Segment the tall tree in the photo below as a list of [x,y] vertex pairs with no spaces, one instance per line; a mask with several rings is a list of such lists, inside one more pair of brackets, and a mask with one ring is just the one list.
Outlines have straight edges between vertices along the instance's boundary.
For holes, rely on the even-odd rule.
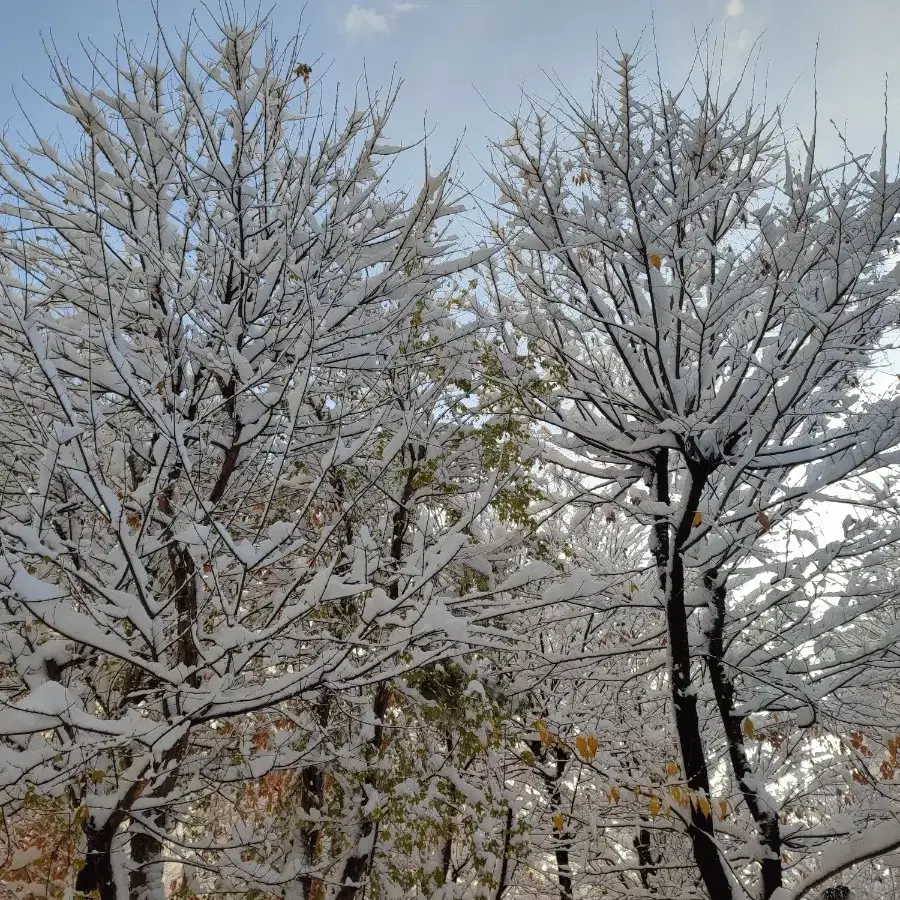
[[[511,122],[512,136],[497,148],[496,180],[508,253],[491,268],[497,312],[514,332],[498,343],[508,348],[504,378],[514,381],[533,418],[547,424],[552,462],[579,475],[584,494],[616,506],[643,527],[654,580],[652,598],[665,622],[664,668],[686,814],[672,829],[687,836],[703,897],[801,897],[817,881],[786,877],[789,868],[803,871],[829,836],[823,874],[837,845],[845,866],[900,845],[900,821],[876,796],[891,795],[892,786],[880,785],[847,834],[824,815],[791,823],[790,783],[807,784],[811,757],[825,761],[808,728],[837,692],[862,715],[860,687],[896,653],[896,633],[867,653],[865,665],[841,675],[811,650],[813,635],[845,620],[874,628],[885,602],[862,575],[819,603],[815,586],[842,551],[811,547],[814,537],[799,531],[804,514],[814,514],[851,479],[895,463],[900,442],[900,402],[895,393],[859,395],[859,382],[877,354],[887,347],[898,318],[898,289],[889,258],[897,237],[900,184],[890,176],[886,138],[878,155],[848,158],[835,170],[817,166],[815,132],[797,162],[773,115],[738,105],[739,90],[720,96],[708,71],[677,93],[640,79],[631,56],[614,65],[619,87],[609,96],[599,89],[586,109],[564,95],[556,106],[534,106],[531,118]],[[773,764],[757,742],[765,732],[783,752]],[[877,538],[870,537],[844,549],[847,555],[869,552]],[[808,753],[787,752],[808,739]],[[893,531],[881,529],[881,542],[894,541]]]
[[[383,137],[395,94],[327,116],[297,40],[276,42],[266,18],[214,21],[210,38],[194,29],[178,47],[159,29],[155,48],[139,52],[123,38],[114,63],[95,56],[87,83],[54,58],[59,108],[81,137],[68,152],[39,137],[27,152],[2,140],[0,457],[4,470],[0,519],[0,599],[3,618],[0,801],[7,810],[23,809],[32,793],[66,798],[86,846],[75,888],[114,900],[129,879],[132,898],[160,897],[164,848],[186,842],[197,808],[236,782],[291,769],[301,773],[307,811],[321,816],[323,755],[347,749],[326,741],[335,695],[355,704],[369,732],[350,746],[367,772],[381,750],[391,678],[457,648],[467,629],[447,603],[460,594],[461,579],[447,574],[478,543],[472,525],[504,482],[477,465],[458,406],[472,382],[470,331],[448,310],[449,278],[479,260],[451,254],[448,172],[428,173],[417,195],[390,191],[384,178],[396,148]],[[315,839],[300,843],[278,879],[268,877],[232,822],[221,840],[192,837],[197,856],[263,885],[294,881],[308,895],[318,863]],[[368,872],[375,820],[359,813],[371,794],[365,776],[351,790],[353,829],[335,849],[340,898],[353,896]]]

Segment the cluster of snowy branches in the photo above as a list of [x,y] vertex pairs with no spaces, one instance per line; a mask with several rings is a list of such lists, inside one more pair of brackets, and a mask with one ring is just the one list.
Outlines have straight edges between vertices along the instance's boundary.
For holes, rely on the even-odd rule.
[[900,394],[877,371],[890,363],[900,304],[893,259],[900,225],[900,184],[889,172],[888,149],[822,169],[813,137],[797,152],[762,105],[718,93],[708,72],[676,92],[642,79],[632,58],[620,59],[586,108],[565,95],[508,124],[513,135],[495,147],[492,237],[472,253],[451,233],[462,213],[448,167],[401,191],[387,181],[405,151],[385,138],[395,91],[329,112],[297,39],[278,43],[265,17],[226,18],[177,42],[160,27],[152,53],[122,41],[114,58],[94,56],[86,80],[55,60],[56,106],[78,135],[63,149],[36,133],[28,146],[0,138],[0,878],[0,897],[360,899],[683,898],[786,900],[890,897],[900,844],[900,534],[895,467],[900,458]]

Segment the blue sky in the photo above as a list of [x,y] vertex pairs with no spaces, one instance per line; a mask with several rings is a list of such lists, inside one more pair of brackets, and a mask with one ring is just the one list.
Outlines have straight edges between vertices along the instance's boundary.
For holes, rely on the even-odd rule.
[[[468,183],[475,185],[488,137],[505,138],[504,128],[491,109],[506,113],[518,107],[523,89],[547,95],[552,92],[543,70],[553,72],[575,95],[586,96],[596,71],[597,48],[615,49],[617,40],[630,49],[644,31],[644,50],[652,50],[650,23],[654,21],[664,77],[676,83],[683,76],[695,51],[695,35],[709,26],[725,43],[725,76],[736,73],[757,37],[760,41],[758,75],[766,78],[773,102],[792,94],[786,113],[787,122],[808,124],[812,107],[812,71],[817,39],[819,43],[818,81],[820,113],[827,126],[823,145],[834,154],[838,145],[827,122],[830,117],[847,126],[854,149],[870,149],[878,140],[883,115],[884,75],[890,76],[892,148],[900,149],[900,50],[895,49],[900,23],[900,0],[656,0],[418,0],[411,2],[385,0],[278,0],[273,17],[280,32],[304,28],[309,58],[319,60],[316,75],[327,69],[326,84],[351,94],[365,66],[371,83],[382,84],[395,72],[405,81],[390,137],[405,140],[422,135],[426,123],[433,133],[428,150],[440,159],[465,132],[460,163]],[[24,117],[14,104],[13,87],[28,114],[46,131],[63,120],[23,85],[23,77],[40,89],[49,88],[48,68],[41,42],[51,35],[62,54],[83,68],[79,38],[110,50],[121,19],[132,38],[144,37],[153,25],[149,0],[1,0],[3,24],[0,34],[0,122],[13,132],[23,129]],[[193,0],[158,0],[160,14],[169,29],[185,28]]]

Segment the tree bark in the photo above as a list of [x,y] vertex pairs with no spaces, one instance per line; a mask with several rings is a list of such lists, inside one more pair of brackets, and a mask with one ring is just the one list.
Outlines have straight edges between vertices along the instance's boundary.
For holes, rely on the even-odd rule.
[[[548,771],[548,749],[538,740],[533,740],[530,745],[535,758],[541,765],[541,776],[548,794],[551,815],[562,814],[562,800],[561,785],[569,755],[565,749],[556,745],[554,749],[553,771]],[[554,856],[556,862],[558,887],[561,900],[573,900],[570,860],[570,852],[572,837],[566,828],[558,829],[554,826],[555,845]]]
[[656,874],[655,862],[651,846],[651,834],[649,829],[640,827],[634,838],[633,843],[637,854],[640,867],[639,875],[643,888],[650,893],[656,893],[655,888],[651,886],[651,876]]
[[[570,849],[572,837],[567,828],[562,828],[559,833],[557,845],[555,851],[559,889],[561,900],[573,900],[573,890],[570,861]],[[568,752],[557,744],[554,748],[555,764],[555,775],[551,800],[554,809],[561,811],[562,800],[560,787],[565,774],[565,768],[569,758]]]
[[442,860],[441,865],[442,877],[441,886],[446,885],[450,877],[452,860],[453,842],[453,837],[451,833],[445,838],[442,850]]
[[[307,814],[313,809],[321,811],[324,805],[325,797],[326,771],[321,764],[312,764],[303,767],[300,774],[300,801],[303,812]],[[304,863],[308,870],[313,870],[319,861],[322,832],[321,825],[311,826],[305,823],[298,837],[302,850]],[[320,900],[324,893],[324,883],[321,878],[314,876],[312,871],[306,871],[300,877],[302,900]],[[331,695],[325,690],[315,707],[316,721],[323,734],[328,725],[331,708]]]
[[[130,900],[163,900],[165,893],[163,878],[162,845],[156,837],[145,832],[135,831],[130,838],[130,846],[132,867],[129,877]],[[158,815],[155,823],[160,827],[165,828],[165,815]]]
[[763,889],[763,900],[768,900],[782,884],[781,839],[778,815],[760,796],[758,788],[751,785],[752,771],[747,757],[742,728],[742,717],[735,713],[735,694],[732,682],[725,665],[724,631],[726,612],[726,584],[720,581],[718,570],[713,569],[704,574],[704,581],[711,598],[712,613],[708,664],[717,706],[725,731],[730,761],[744,799],[757,827],[761,844],[767,851],[767,857],[761,861],[761,877]]
[[166,834],[171,821],[165,803],[176,784],[178,775],[177,765],[185,756],[189,743],[189,732],[180,738],[162,757],[162,767],[169,773],[156,789],[155,796],[160,800],[160,807],[152,817],[153,832],[144,831],[137,827],[133,816],[131,822],[130,849],[132,866],[129,877],[130,900],[164,900],[165,894],[163,879],[163,845],[156,834]]
[[[671,700],[686,782],[693,796],[710,796],[709,776],[699,719],[696,694],[691,685],[691,654],[686,606],[683,549],[691,530],[706,480],[701,468],[687,459],[691,480],[680,522],[670,536],[670,518],[660,515],[655,525],[657,574],[665,602],[670,652],[669,671]],[[689,832],[695,862],[708,892],[712,900],[733,900],[732,882],[716,842],[712,814],[704,812],[698,803],[691,802]],[[668,506],[670,502],[669,487],[669,455],[666,449],[657,454],[654,476],[656,500]]]
[[[172,540],[167,552],[175,603],[177,630],[176,649],[178,663],[193,671],[186,678],[187,684],[196,689],[200,684],[200,674],[196,671],[199,660],[199,654],[192,631],[197,622],[197,574],[194,562],[188,551]],[[129,840],[132,866],[129,875],[130,900],[161,900],[166,896],[163,881],[162,843],[154,834],[136,828],[132,818],[132,829]],[[177,765],[183,758],[189,746],[189,732],[163,754],[162,765],[169,773],[155,791],[155,795],[163,804],[177,781]],[[172,485],[178,476],[179,467],[174,467],[170,473],[171,483],[157,495],[157,506],[169,520],[165,531],[172,537],[172,524],[175,514]],[[154,831],[159,834],[165,833],[169,822],[167,811],[163,806],[152,818]],[[170,721],[181,712],[163,700],[162,713]]]
[[117,829],[111,820],[98,830],[89,825],[85,829],[87,844],[84,865],[76,877],[75,890],[84,894],[97,891],[100,900],[117,900],[117,891],[112,863],[112,841]]
[[[364,878],[370,867],[370,862],[374,857],[375,848],[376,824],[370,817],[361,823],[356,849],[345,862],[341,878],[341,885],[334,900],[354,900]],[[381,751],[384,737],[384,721],[390,695],[390,683],[385,681],[378,684],[374,703],[375,733],[370,744],[372,756]],[[365,783],[371,786],[375,785],[375,774],[371,769]]]
[[[341,877],[341,886],[334,900],[354,900],[364,877],[370,871],[375,852],[375,841],[377,837],[377,824],[369,818],[361,823],[358,844],[362,849],[352,853],[345,863]],[[414,484],[417,469],[416,465],[418,457],[416,448],[408,447],[412,459],[397,506],[392,517],[390,556],[396,570],[400,567],[410,516],[409,504],[415,491]],[[371,767],[371,762],[381,752],[384,741],[384,723],[390,696],[390,682],[384,681],[377,686],[373,708],[376,723],[374,733],[367,752],[369,767],[366,783],[374,788],[376,776]],[[399,599],[399,582],[396,575],[387,586],[386,592],[393,601]]]
[[500,862],[501,864],[494,900],[502,900],[505,892],[508,886],[508,879],[510,878],[512,868],[509,857],[510,849],[511,835],[513,823],[513,812],[511,803],[507,808],[504,830],[504,838],[503,849]]

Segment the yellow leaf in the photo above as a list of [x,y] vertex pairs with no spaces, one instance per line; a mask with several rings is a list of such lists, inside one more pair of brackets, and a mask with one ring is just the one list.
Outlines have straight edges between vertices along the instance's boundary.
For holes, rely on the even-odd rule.
[[719,816],[720,820],[726,819],[729,811],[727,801],[721,800],[719,805],[720,807]]
[[699,511],[695,512],[693,517],[692,522],[693,527],[696,527],[702,524],[703,518],[702,513]]
[[679,767],[677,763],[673,762],[668,762],[665,769],[666,776],[673,777],[679,774]]
[[565,821],[562,813],[557,813],[552,817],[553,825],[558,832],[563,830]]
[[631,592],[633,593],[639,591],[639,586],[635,583],[631,583],[630,588]]
[[660,270],[661,266],[661,258],[659,254],[654,253],[650,257],[650,261],[652,266],[658,270]]
[[89,776],[88,776],[92,783],[97,784],[101,783],[105,778],[105,772],[101,770],[94,770],[89,773]]
[[749,717],[744,720],[742,727],[743,733],[749,738],[753,738],[755,734],[755,726],[752,720]]
[[697,803],[698,807],[705,816],[711,816],[711,806],[710,802],[706,796],[702,796],[698,798]]
[[593,759],[596,755],[599,742],[594,735],[579,735],[576,739],[575,743],[578,754],[588,760]]
[[620,792],[617,786],[613,786],[610,791],[610,798],[614,803],[618,804],[620,800]]
[[661,804],[658,798],[654,796],[650,798],[649,809],[651,816],[655,816],[658,815],[661,809]]
[[536,729],[538,732],[541,742],[545,745],[549,745],[553,743],[553,735],[546,729],[546,724],[543,720],[539,720],[535,724]]

